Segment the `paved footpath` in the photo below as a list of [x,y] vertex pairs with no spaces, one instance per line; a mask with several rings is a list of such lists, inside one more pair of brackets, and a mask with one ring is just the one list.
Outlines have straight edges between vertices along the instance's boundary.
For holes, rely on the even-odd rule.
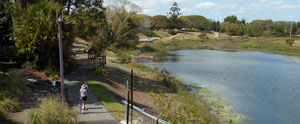
[[77,111],[79,116],[80,124],[120,124],[120,122],[114,119],[114,117],[108,112],[97,98],[90,91],[88,100],[87,105],[88,110],[83,113],[85,114],[81,114],[79,111],[78,105],[79,97],[79,90],[81,86],[82,82],[86,80],[86,74],[88,71],[92,71],[93,67],[94,67],[92,63],[91,65],[87,59],[87,54],[77,54],[77,62],[81,65],[75,70],[66,76],[65,74],[65,79],[64,81],[65,85],[67,96],[66,96],[70,106]]

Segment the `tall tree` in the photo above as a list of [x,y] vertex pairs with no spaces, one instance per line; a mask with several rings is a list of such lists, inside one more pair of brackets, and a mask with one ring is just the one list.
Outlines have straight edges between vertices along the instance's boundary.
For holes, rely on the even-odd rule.
[[[24,10],[24,14],[21,16],[14,19],[16,19],[14,35],[16,42],[17,46],[19,49],[18,53],[19,57],[19,61],[26,62],[26,61],[30,62],[35,65],[39,69],[44,69],[47,67],[59,67],[58,58],[58,33],[57,29],[58,25],[56,18],[56,11],[63,11],[63,6],[55,2],[50,2],[44,1],[29,6]],[[63,40],[64,40],[63,44],[65,55],[64,60],[66,64],[69,58],[67,53],[71,47],[73,40],[74,33],[73,32],[73,21],[68,17],[64,15],[63,36]]]
[[3,2],[0,2],[0,61],[8,61],[13,56],[15,45],[13,40],[12,39],[13,25],[12,18],[10,14],[5,7]]
[[118,46],[123,46],[127,47],[136,42],[138,39],[137,35],[138,31],[139,24],[135,23],[134,18],[136,17],[136,13],[140,11],[140,7],[131,2],[127,0],[112,0],[113,4],[107,7],[106,14],[108,24],[111,26],[111,31],[109,44],[115,43]]
[[179,18],[178,20],[178,17],[181,16],[180,10],[181,10],[178,6],[178,5],[175,1],[170,9],[170,11],[171,12],[167,13],[169,17],[170,24],[170,28],[173,29],[175,28],[178,29],[182,27],[182,22]]

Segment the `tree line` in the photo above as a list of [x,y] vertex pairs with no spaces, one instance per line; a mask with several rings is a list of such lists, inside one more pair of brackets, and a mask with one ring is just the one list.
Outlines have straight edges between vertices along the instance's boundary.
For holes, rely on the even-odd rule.
[[180,9],[176,1],[170,9],[170,13],[166,15],[156,15],[152,17],[151,16],[147,16],[151,21],[151,29],[155,30],[176,29],[193,29],[205,31],[215,31],[224,33],[228,33],[230,35],[239,35],[237,36],[247,35],[252,37],[267,36],[274,36],[278,37],[283,36],[287,36],[290,34],[291,24],[292,26],[292,35],[300,34],[300,22],[287,21],[283,21],[263,20],[254,20],[249,23],[244,19],[239,20],[236,15],[227,16],[222,23],[212,20],[200,15],[193,15],[181,16]]
[[67,69],[75,68],[75,60],[70,57],[72,53],[71,48],[75,38],[78,37],[85,39],[90,42],[90,49],[99,53],[105,48],[123,49],[134,48],[138,41],[138,34],[141,30],[142,25],[144,25],[149,18],[151,30],[163,30],[167,29],[213,31],[226,33],[230,35],[247,35],[252,37],[265,36],[288,36],[292,24],[292,34],[300,34],[300,22],[263,20],[254,20],[248,24],[244,19],[240,20],[235,15],[226,17],[223,22],[215,21],[200,15],[192,15],[182,16],[179,6],[175,1],[169,11],[166,15],[160,15],[152,16],[138,14],[142,8],[127,0],[108,0],[112,3],[105,7],[103,5],[103,0],[12,0],[2,0],[0,3],[0,61],[15,61],[26,66],[39,69],[55,68],[59,67],[58,58],[58,28],[57,15],[62,13],[64,22],[62,27],[63,31],[64,63]]

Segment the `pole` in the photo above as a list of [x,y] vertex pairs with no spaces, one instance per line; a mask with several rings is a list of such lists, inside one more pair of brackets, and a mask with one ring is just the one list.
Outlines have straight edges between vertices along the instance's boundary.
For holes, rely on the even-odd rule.
[[126,124],[130,124],[128,123],[129,121],[129,94],[128,87],[129,89],[128,81],[127,79],[126,86],[126,98],[127,102],[126,113]]
[[131,69],[131,124],[132,124],[133,120],[133,69]]
[[58,19],[59,25],[58,29],[59,33],[59,51],[60,65],[60,69],[61,85],[61,99],[63,103],[65,101],[64,88],[64,74],[63,59],[63,53],[62,38],[62,30],[61,26],[63,22],[61,15]]

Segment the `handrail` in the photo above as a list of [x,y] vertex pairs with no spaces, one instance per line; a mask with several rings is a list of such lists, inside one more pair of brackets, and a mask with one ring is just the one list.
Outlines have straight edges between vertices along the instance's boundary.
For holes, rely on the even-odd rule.
[[[161,119],[149,114],[145,112],[144,113],[144,109],[142,109],[133,105],[133,108],[138,111],[147,116],[153,119],[154,120],[156,120],[160,122],[160,123],[167,124],[172,124],[169,122],[167,122]],[[126,106],[128,104],[125,100],[122,100],[122,101]],[[131,104],[128,105],[132,106],[131,105]]]

